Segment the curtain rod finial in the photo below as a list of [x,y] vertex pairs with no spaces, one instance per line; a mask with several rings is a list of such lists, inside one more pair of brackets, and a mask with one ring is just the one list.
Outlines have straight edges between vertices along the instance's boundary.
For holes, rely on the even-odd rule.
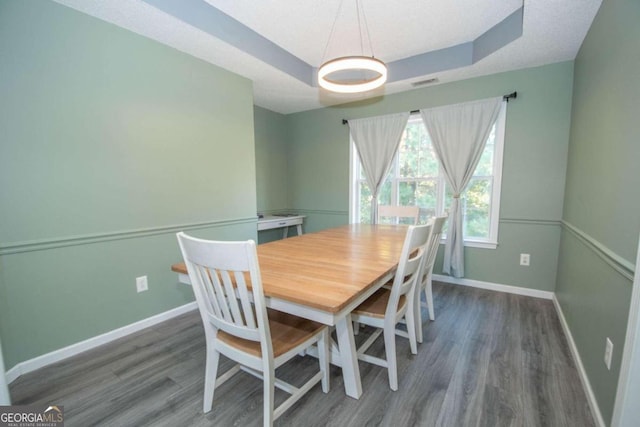
[[517,91],[515,91],[509,94],[505,95],[504,95],[503,99],[507,102],[509,102],[509,99],[512,98],[517,98]]

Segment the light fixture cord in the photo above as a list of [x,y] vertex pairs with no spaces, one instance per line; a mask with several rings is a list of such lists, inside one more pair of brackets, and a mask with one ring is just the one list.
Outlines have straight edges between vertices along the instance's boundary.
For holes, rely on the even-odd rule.
[[363,37],[361,22],[360,17],[360,9],[359,0],[355,0],[356,6],[356,10],[358,25],[358,29],[360,41],[361,49],[361,55],[364,56]]
[[[362,7],[362,12],[365,28],[369,42],[371,52],[371,56],[375,58],[372,41],[369,30],[368,23],[366,17],[365,10],[364,12],[364,7]],[[363,55],[364,57],[364,49],[362,49]]]
[[325,60],[328,48],[333,35],[338,17],[340,14],[344,0],[341,0],[333,23],[331,29],[327,42],[324,49],[320,64],[323,64]]

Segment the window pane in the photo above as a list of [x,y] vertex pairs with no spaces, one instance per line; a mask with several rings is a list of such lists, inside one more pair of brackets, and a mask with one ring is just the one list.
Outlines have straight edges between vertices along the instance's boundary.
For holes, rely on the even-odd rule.
[[[359,176],[358,180],[361,181],[366,182],[367,178],[365,175],[364,170],[360,161],[359,159],[357,168],[359,172]],[[392,162],[392,166],[390,168],[386,178],[387,181],[394,179],[394,167]],[[396,159],[394,157],[394,163]]]
[[[461,200],[462,201],[464,234],[465,239],[471,238],[474,239],[480,238],[485,239],[489,238],[490,232],[490,214],[491,188],[492,178],[472,178]],[[447,184],[445,192],[445,212],[447,215],[450,210],[453,194]],[[448,225],[447,221],[443,230],[446,231]]]
[[482,178],[478,179],[474,178],[471,181],[465,194],[464,204],[464,236],[468,238],[489,238],[490,218],[491,184],[491,179],[487,178]]
[[438,174],[438,163],[432,145],[425,127],[421,121],[410,121],[407,126],[406,131],[399,147],[399,178],[406,178],[436,177]]
[[495,143],[495,137],[496,125],[494,124],[482,155],[474,173],[474,176],[489,176],[493,174],[493,163]]
[[422,209],[427,209],[426,214],[428,218],[436,215],[437,201],[437,180],[406,181],[399,182],[399,205],[418,206]]
[[378,204],[381,205],[391,205],[392,203],[391,199],[392,195],[392,188],[391,179],[387,178],[380,190],[378,197]]
[[399,205],[404,206],[416,206],[416,201],[417,181],[403,181],[399,183],[398,191],[399,189]]
[[[451,210],[451,206],[453,195],[451,188],[447,183],[445,183],[444,208],[443,215],[449,216]],[[449,220],[447,220],[444,225],[442,235],[445,239],[448,231],[449,224]]]
[[360,195],[359,204],[359,222],[364,223],[371,223],[371,192],[368,185],[364,181],[360,181],[359,184]]
[[358,160],[359,178],[357,179],[362,180],[366,180],[366,177],[364,173],[364,168],[363,168],[361,163],[359,159]]
[[[367,224],[371,223],[371,205],[372,195],[369,187],[366,181],[360,181],[359,184],[360,195],[359,204],[359,222],[362,223]],[[386,180],[382,187],[378,199],[379,204],[388,205],[391,203],[391,180]]]
[[453,193],[450,186],[449,185],[445,183],[445,191],[444,210],[444,214],[448,215],[450,211],[451,207],[452,197],[453,199]]
[[419,170],[422,177],[437,177],[439,174],[439,163],[432,143],[426,130],[424,130],[424,141],[422,155],[422,159]]

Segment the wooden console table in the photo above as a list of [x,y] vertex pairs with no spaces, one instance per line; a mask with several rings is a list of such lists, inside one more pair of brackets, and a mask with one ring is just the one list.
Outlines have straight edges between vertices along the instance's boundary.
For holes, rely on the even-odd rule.
[[283,228],[283,239],[288,237],[288,227],[292,226],[296,226],[298,236],[299,235],[303,235],[302,228],[303,221],[306,216],[302,215],[271,215],[258,219],[257,226],[258,231],[280,228]]

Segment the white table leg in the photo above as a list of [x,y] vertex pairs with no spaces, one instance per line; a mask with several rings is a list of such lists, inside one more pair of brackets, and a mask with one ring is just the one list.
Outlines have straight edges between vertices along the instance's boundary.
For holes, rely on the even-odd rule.
[[297,226],[297,235],[299,236],[303,234],[302,230],[302,226],[303,225],[299,224]]
[[288,226],[285,226],[283,229],[283,239],[286,239],[288,236]]
[[336,330],[341,358],[342,370],[344,381],[346,394],[351,397],[358,399],[362,393],[362,389],[356,350],[351,319],[351,315],[348,314],[337,322],[336,326]]

